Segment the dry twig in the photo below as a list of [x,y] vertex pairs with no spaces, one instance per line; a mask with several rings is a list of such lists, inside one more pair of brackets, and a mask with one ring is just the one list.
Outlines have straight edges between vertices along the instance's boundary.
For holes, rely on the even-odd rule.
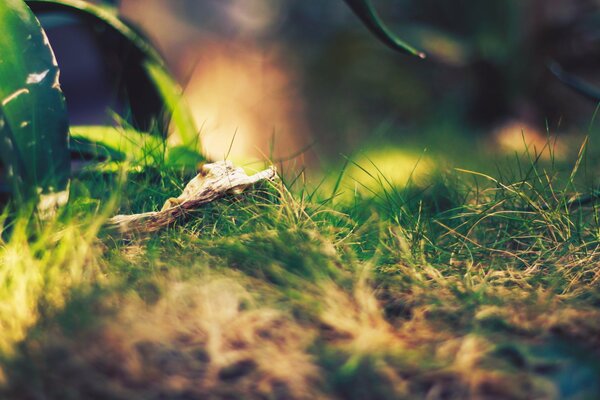
[[117,231],[122,234],[141,233],[148,233],[157,231],[171,224],[187,213],[228,194],[239,194],[248,187],[261,181],[272,180],[277,176],[275,168],[271,167],[254,175],[248,176],[242,168],[237,168],[229,161],[222,161],[214,163],[205,164],[198,175],[188,183],[179,197],[168,199],[160,211],[128,215],[118,215],[109,219],[106,226],[110,230]]

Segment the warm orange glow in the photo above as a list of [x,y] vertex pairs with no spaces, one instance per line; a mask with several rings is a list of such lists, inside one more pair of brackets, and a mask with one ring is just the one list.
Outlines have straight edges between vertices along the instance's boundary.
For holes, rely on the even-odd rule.
[[556,158],[563,159],[565,155],[565,149],[564,145],[556,140],[556,137],[546,135],[546,133],[523,121],[517,120],[510,120],[497,128],[493,133],[494,146],[503,152],[512,153],[516,152],[521,153],[528,151],[532,154],[541,154],[541,159],[549,159],[551,155]]
[[[264,5],[258,8],[253,4],[254,13],[250,15],[244,2],[231,3],[224,8],[240,32],[240,36],[217,38],[202,30],[202,26],[189,25],[174,13],[172,3],[161,0],[128,0],[122,2],[122,13],[148,32],[184,85],[187,99],[201,132],[202,145],[206,155],[215,160],[223,159],[229,152],[229,159],[239,162],[262,160],[266,156],[277,158],[286,158],[302,149],[312,142],[306,122],[303,99],[299,92],[300,82],[291,64],[286,61],[286,54],[277,43],[258,43],[253,34],[262,31],[277,21],[278,9],[274,4]],[[304,164],[301,156],[297,164]]]
[[186,91],[186,96],[198,125],[202,127],[201,136],[203,147],[212,159],[222,159],[227,155],[231,146],[230,158],[240,160],[259,159],[265,156],[285,157],[301,149],[310,142],[304,120],[304,108],[293,72],[283,61],[283,55],[279,50],[266,51],[247,44],[236,44],[215,42],[194,50],[188,57],[197,57],[197,63]]

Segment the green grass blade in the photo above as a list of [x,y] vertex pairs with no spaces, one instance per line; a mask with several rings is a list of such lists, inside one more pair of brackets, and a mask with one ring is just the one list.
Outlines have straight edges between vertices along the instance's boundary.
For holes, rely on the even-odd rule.
[[0,5],[0,141],[0,156],[5,164],[6,171],[14,193],[29,195],[39,192],[50,192],[64,190],[70,173],[70,157],[68,147],[68,119],[65,101],[59,83],[59,70],[53,52],[37,19],[22,0],[4,0]]

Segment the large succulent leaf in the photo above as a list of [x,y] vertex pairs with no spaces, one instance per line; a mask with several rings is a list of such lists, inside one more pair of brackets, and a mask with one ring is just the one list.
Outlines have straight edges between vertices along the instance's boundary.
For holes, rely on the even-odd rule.
[[52,50],[38,21],[23,0],[1,0],[0,9],[0,154],[4,167],[4,171],[14,193],[24,196],[45,192],[62,191],[66,186],[70,170],[70,156],[68,148],[68,119],[64,97],[59,84],[59,70]]
[[98,43],[108,52],[117,52],[115,59],[121,61],[124,88],[131,110],[134,127],[143,131],[150,131],[154,122],[159,123],[159,131],[167,134],[169,122],[173,119],[175,132],[180,137],[180,141],[199,150],[196,127],[190,112],[181,95],[182,90],[168,72],[161,57],[144,36],[118,16],[116,10],[109,7],[96,5],[80,0],[28,0],[27,2],[36,14],[51,13],[62,13],[79,18],[91,26],[97,37]]
[[425,58],[425,54],[399,38],[387,28],[380,18],[371,1],[369,0],[344,0],[348,5],[374,35],[380,39],[384,43],[395,50],[422,58]]

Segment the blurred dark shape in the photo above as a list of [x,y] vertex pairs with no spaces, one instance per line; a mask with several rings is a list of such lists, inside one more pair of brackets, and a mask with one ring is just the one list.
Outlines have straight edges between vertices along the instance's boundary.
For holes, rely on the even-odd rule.
[[[320,41],[321,51],[315,52],[313,57],[303,59],[306,72],[308,97],[319,102],[319,107],[310,109],[314,130],[320,132],[342,131],[363,136],[384,120],[394,118],[399,126],[413,130],[445,120],[454,120],[466,130],[472,129],[488,131],[497,124],[515,118],[543,128],[545,120],[555,123],[561,120],[565,129],[588,124],[594,105],[574,94],[547,70],[548,60],[557,60],[569,71],[582,76],[592,83],[598,80],[598,70],[600,43],[600,9],[597,1],[585,0],[461,0],[450,2],[439,0],[408,1],[377,1],[386,21],[394,21],[393,30],[426,52],[431,57],[421,64],[395,56],[371,45],[350,23],[339,22],[337,30],[324,41]],[[290,14],[311,15],[302,11],[303,6],[295,3]],[[292,40],[302,40],[302,35],[294,35]],[[315,22],[302,22],[312,27]],[[296,19],[291,17],[289,21],[292,25]]]
[[74,19],[62,16],[52,15],[38,16],[49,37],[61,68],[61,85],[66,95],[72,123],[77,125],[88,124],[99,125],[107,122],[109,108],[115,110],[124,110],[124,106],[120,103],[115,89],[119,73],[111,75],[111,70],[102,58],[102,53],[95,42],[94,36],[84,24]]

